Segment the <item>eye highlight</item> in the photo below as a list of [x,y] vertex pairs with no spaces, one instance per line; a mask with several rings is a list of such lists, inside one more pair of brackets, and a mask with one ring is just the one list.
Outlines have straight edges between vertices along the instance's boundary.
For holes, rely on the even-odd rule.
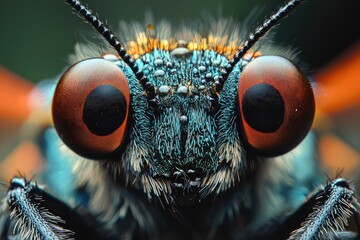
[[98,159],[111,158],[118,154],[121,146],[125,139],[130,105],[130,92],[128,82],[124,74],[120,68],[113,63],[107,60],[99,58],[95,58],[82,61],[70,67],[61,78],[56,88],[53,100],[52,111],[55,128],[66,145],[81,156],[93,159]]
[[238,98],[243,137],[251,148],[260,154],[265,155],[272,156],[284,154],[292,149],[301,142],[308,132],[312,124],[315,108],[314,98],[310,83],[304,75],[295,65],[285,58],[277,56],[262,56],[255,59],[246,66],[241,74],[238,86]]

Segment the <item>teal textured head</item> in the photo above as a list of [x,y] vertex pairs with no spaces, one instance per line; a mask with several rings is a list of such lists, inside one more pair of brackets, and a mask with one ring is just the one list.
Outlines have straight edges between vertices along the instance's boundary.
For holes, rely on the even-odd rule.
[[[117,52],[107,49],[98,54],[91,54],[86,57],[98,57],[84,60],[84,49],[80,48],[78,61],[65,72],[58,85],[53,102],[53,113],[55,126],[65,144],[80,155],[93,160],[101,160],[101,164],[95,161],[89,161],[83,166],[99,164],[117,181],[134,184],[135,188],[143,190],[151,198],[155,195],[169,203],[180,196],[186,200],[199,199],[213,193],[218,193],[230,188],[251,174],[256,167],[256,155],[271,156],[281,155],[293,149],[306,135],[312,123],[314,112],[314,100],[310,84],[305,76],[291,61],[279,56],[263,56],[277,52],[263,46],[256,51],[250,50],[266,32],[301,1],[291,1],[266,21],[245,41],[241,40],[229,21],[222,20],[204,36],[186,28],[175,33],[165,24],[158,27],[150,25],[146,31],[135,28],[133,42],[126,38],[118,40],[105,25],[77,1],[69,1],[75,10],[95,27]],[[159,33],[149,34],[150,29]],[[198,32],[205,27],[198,27]]]

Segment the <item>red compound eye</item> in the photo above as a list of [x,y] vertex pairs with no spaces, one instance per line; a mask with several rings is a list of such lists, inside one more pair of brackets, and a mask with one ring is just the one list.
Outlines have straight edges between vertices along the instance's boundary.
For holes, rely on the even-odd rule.
[[61,78],[56,88],[53,100],[52,111],[55,128],[66,145],[81,156],[93,159],[99,159],[110,158],[116,155],[125,139],[126,129],[129,111],[130,97],[129,85],[127,79],[121,69],[112,62],[99,58],[95,58],[82,61],[70,67]]
[[265,155],[272,156],[284,154],[292,149],[301,142],[308,132],[312,124],[315,108],[314,98],[311,86],[308,80],[298,68],[287,59],[277,56],[262,56],[255,59],[246,66],[241,74],[238,87],[238,98],[242,123],[242,132],[245,139],[250,146],[259,153]]

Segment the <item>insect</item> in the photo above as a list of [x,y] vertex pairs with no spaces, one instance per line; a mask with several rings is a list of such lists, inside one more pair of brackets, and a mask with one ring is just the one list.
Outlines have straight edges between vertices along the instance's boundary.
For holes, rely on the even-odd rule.
[[344,226],[353,212],[357,216],[358,205],[355,194],[348,182],[343,178],[332,179],[325,186],[317,188],[321,181],[316,164],[305,154],[311,134],[307,136],[314,116],[314,101],[310,82],[292,61],[290,53],[280,57],[273,54],[280,51],[268,49],[261,41],[268,31],[303,1],[290,0],[243,41],[237,38],[238,31],[223,33],[211,32],[207,35],[186,32],[173,35],[167,26],[148,26],[145,32],[134,28],[135,38],[124,46],[105,25],[77,0],[67,0],[74,10],[94,27],[113,49],[107,49],[86,60],[80,55],[90,55],[82,46],[75,57],[80,61],[70,67],[62,76],[56,88],[53,103],[53,117],[55,128],[66,146],[81,157],[69,157],[79,186],[85,189],[85,200],[71,199],[65,203],[61,196],[55,197],[33,182],[19,176],[11,180],[5,203],[11,215],[5,219],[1,236],[44,239],[119,239],[124,238],[143,239],[288,239],[357,238],[354,233],[346,232]]

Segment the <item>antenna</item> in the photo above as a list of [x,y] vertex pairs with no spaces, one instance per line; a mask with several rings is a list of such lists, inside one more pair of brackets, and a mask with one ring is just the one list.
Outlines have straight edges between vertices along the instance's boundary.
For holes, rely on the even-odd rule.
[[255,44],[270,30],[282,19],[289,15],[290,12],[298,6],[303,3],[303,0],[290,0],[282,7],[278,9],[278,11],[273,14],[268,18],[259,26],[256,28],[255,32],[250,34],[248,38],[242,46],[240,50],[234,55],[233,59],[229,60],[228,64],[225,69],[222,73],[217,82],[214,83],[213,88],[212,97],[217,97],[223,88],[224,83],[232,71],[234,67],[252,46]]
[[111,30],[88,9],[78,0],[65,0],[78,14],[95,28],[106,40],[118,53],[123,60],[131,69],[142,86],[145,91],[147,95],[150,99],[154,98],[156,95],[156,91],[154,86],[148,79],[141,70],[140,70],[135,62],[123,47],[118,40],[113,34]]

